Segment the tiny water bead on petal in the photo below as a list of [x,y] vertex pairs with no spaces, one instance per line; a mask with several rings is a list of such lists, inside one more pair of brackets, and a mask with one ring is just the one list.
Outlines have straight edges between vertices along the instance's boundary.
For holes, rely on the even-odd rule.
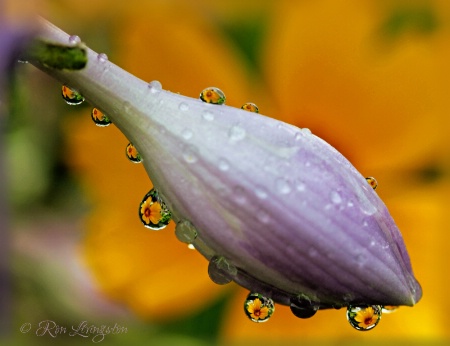
[[77,105],[81,104],[84,100],[84,98],[80,93],[73,89],[72,89],[65,85],[63,85],[62,88],[62,96],[66,103],[70,105]]
[[144,226],[150,229],[155,230],[161,230],[167,226],[171,219],[171,213],[168,209],[164,202],[160,198],[158,193],[155,189],[151,189],[144,197],[140,204],[139,211],[139,217]]
[[177,239],[184,243],[190,244],[194,242],[198,235],[197,229],[192,225],[192,223],[187,220],[183,220],[179,222],[178,222],[175,228],[175,235]]
[[104,63],[104,62],[108,61],[108,57],[107,54],[103,53],[99,53],[97,56],[97,60],[102,63]]
[[157,94],[161,92],[162,90],[162,85],[159,81],[155,80],[150,82],[149,81],[148,87],[151,93],[153,94]]
[[386,305],[382,306],[382,313],[389,314],[394,312],[398,310],[399,306],[389,305]]
[[232,281],[232,277],[237,274],[237,268],[233,265],[228,262],[223,256],[213,256],[210,261],[208,267],[208,274],[211,280],[215,283],[221,285],[227,284]]
[[275,309],[272,299],[266,297],[260,294],[256,293],[250,293],[247,297],[244,304],[244,311],[247,317],[252,321],[257,323],[266,322],[273,314]]
[[382,307],[378,305],[366,305],[354,306],[350,305],[347,309],[347,318],[351,326],[356,329],[362,331],[366,331],[374,328],[379,322],[381,318],[382,312]]
[[142,159],[140,155],[135,147],[132,143],[130,143],[126,146],[126,150],[125,152],[127,157],[131,162],[136,163],[141,163],[142,161]]
[[71,35],[68,40],[70,44],[75,45],[81,43],[81,40],[79,36],[75,35]]
[[244,103],[246,104],[242,105],[241,109],[245,110],[250,112],[259,113],[259,109],[256,104],[252,103]]
[[218,88],[214,87],[210,87],[205,89],[200,93],[200,98],[203,102],[221,105],[225,103],[226,99],[225,94]]
[[373,189],[375,190],[377,188],[378,184],[377,180],[373,177],[366,177],[366,180],[372,188]]
[[97,108],[94,107],[91,112],[91,117],[93,121],[97,126],[101,127],[105,127],[110,125],[111,124],[111,120],[101,111]]

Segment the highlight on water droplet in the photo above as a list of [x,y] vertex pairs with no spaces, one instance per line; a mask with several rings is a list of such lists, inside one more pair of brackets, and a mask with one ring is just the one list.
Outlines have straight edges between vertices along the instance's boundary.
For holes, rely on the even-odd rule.
[[150,229],[155,230],[161,230],[167,226],[171,219],[171,213],[165,204],[159,196],[158,192],[154,189],[151,189],[144,197],[139,207],[139,217],[144,226]]
[[179,240],[184,243],[190,244],[194,242],[198,235],[197,229],[192,225],[192,223],[187,220],[183,220],[179,222],[178,222],[175,228],[175,234],[178,240]]
[[256,104],[252,103],[244,103],[246,104],[242,105],[241,109],[245,110],[250,112],[259,113],[259,109]]
[[208,274],[211,280],[218,285],[222,285],[230,283],[232,281],[232,277],[237,274],[237,268],[226,260],[225,257],[216,255],[212,257],[209,263],[208,268]]
[[306,319],[314,316],[319,309],[319,304],[311,301],[307,296],[301,294],[301,295],[294,297],[290,298],[290,307],[291,311],[295,316],[299,318]]
[[106,62],[107,60],[108,62],[108,56],[104,53],[99,53],[97,56],[97,60],[102,63]]
[[66,103],[70,105],[77,105],[81,104],[84,100],[84,97],[77,91],[68,87],[69,86],[63,85],[62,88],[62,96]]
[[369,184],[374,190],[377,188],[378,184],[377,180],[373,177],[366,177],[366,180]]
[[347,318],[351,326],[357,330],[361,331],[365,331],[373,329],[379,322],[381,318],[382,312],[382,307],[378,305],[366,305],[354,306],[350,305],[347,309]]
[[247,317],[252,321],[258,323],[264,322],[268,321],[273,314],[275,310],[273,300],[262,295],[257,293],[250,293],[247,297],[244,303],[244,311]]
[[97,126],[101,127],[105,127],[110,125],[111,124],[111,120],[101,111],[97,108],[94,107],[91,112],[91,117],[93,121]]
[[142,162],[142,159],[140,155],[135,147],[132,143],[129,143],[126,147],[126,155],[129,160],[134,163],[138,163]]
[[225,95],[219,88],[213,87],[208,87],[203,90],[200,94],[200,98],[203,102],[221,105],[225,103],[226,99]]
[[156,94],[161,92],[162,90],[162,85],[159,81],[155,80],[150,82],[149,81],[148,87],[151,93]]

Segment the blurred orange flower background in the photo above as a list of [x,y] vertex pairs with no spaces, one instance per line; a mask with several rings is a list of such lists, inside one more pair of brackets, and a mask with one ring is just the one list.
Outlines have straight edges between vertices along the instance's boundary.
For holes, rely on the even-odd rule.
[[113,125],[103,129],[96,127],[85,108],[82,117],[75,117],[67,122],[65,134],[68,144],[67,163],[79,180],[92,205],[86,224],[87,231],[81,245],[81,254],[100,291],[115,302],[122,304],[147,321],[164,322],[184,317],[209,305],[218,298],[229,295],[219,339],[225,342],[373,341],[444,342],[450,338],[446,312],[450,305],[446,297],[449,280],[447,245],[450,241],[446,217],[450,211],[450,116],[450,3],[445,1],[378,1],[374,0],[264,1],[195,2],[179,1],[134,1],[120,2],[80,0],[76,2],[60,1],[58,5],[48,2],[44,15],[67,32],[79,34],[93,50],[106,50],[110,60],[144,80],[159,80],[166,89],[196,98],[205,87],[216,86],[225,92],[228,105],[239,107],[247,102],[255,102],[261,113],[311,130],[341,151],[363,175],[376,177],[379,184],[377,191],[387,205],[403,234],[416,276],[423,287],[424,296],[415,308],[404,308],[385,316],[374,330],[367,333],[357,332],[348,325],[344,311],[319,311],[312,319],[298,320],[287,307],[277,306],[272,319],[263,325],[249,322],[242,309],[247,292],[233,285],[219,286],[212,283],[207,274],[207,261],[175,239],[173,224],[158,232],[145,229],[137,216],[139,203],[152,186],[141,165],[130,164],[124,154],[128,141]]

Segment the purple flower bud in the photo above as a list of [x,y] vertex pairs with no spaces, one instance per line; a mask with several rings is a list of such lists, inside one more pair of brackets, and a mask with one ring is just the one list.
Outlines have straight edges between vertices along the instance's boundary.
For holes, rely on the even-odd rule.
[[[314,309],[344,306],[351,304],[392,305],[413,305],[421,298],[421,289],[413,275],[408,255],[400,233],[382,201],[364,178],[338,151],[306,129],[300,129],[268,117],[223,105],[204,102],[162,90],[157,82],[148,84],[127,73],[108,61],[99,63],[95,52],[89,51],[89,62],[86,69],[80,72],[46,71],[78,91],[109,117],[136,147],[160,197],[171,211],[174,220],[196,237],[192,244],[211,262],[209,271],[220,270],[240,285],[287,305],[300,297],[314,303]],[[46,36],[66,42],[69,36],[47,25]],[[228,282],[217,275],[212,275],[218,282]]]

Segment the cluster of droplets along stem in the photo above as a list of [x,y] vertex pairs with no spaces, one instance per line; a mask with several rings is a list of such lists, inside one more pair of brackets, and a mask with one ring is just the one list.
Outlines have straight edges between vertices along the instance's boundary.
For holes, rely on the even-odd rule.
[[[139,218],[145,227],[154,230],[160,230],[166,227],[171,219],[171,213],[157,191],[153,187],[144,197],[139,206]],[[347,319],[352,327],[359,331],[365,331],[373,329],[380,321],[382,313],[390,313],[397,310],[398,306],[364,305],[348,305],[346,313]],[[259,293],[251,292],[247,297],[244,303],[244,313],[251,321],[259,323],[268,321],[275,311],[273,300]],[[208,269],[208,275],[213,282],[220,285],[228,284],[233,281],[233,277],[238,274],[238,269],[223,256],[213,255],[209,262]],[[313,301],[307,295],[300,294],[290,299],[290,311],[298,318],[305,319],[314,316],[320,307],[320,303]],[[175,229],[175,235],[179,241],[188,244],[192,249],[198,236],[198,230],[187,219],[177,222]],[[219,105],[225,104],[226,98],[224,93],[216,87],[208,87],[201,92],[199,98],[204,102]],[[79,105],[84,101],[84,97],[75,90],[63,84],[62,91],[62,96],[69,105]],[[93,108],[91,112],[92,119],[97,126],[104,127],[111,124],[111,120],[97,108]],[[126,156],[131,162],[138,163],[143,160],[133,144],[129,143],[126,148]],[[153,81],[148,84],[150,92],[156,94],[162,90],[161,82]],[[244,103],[241,108],[246,111],[258,113],[260,109],[253,103]],[[366,181],[375,190],[378,185],[377,180],[372,177],[367,177]],[[76,36],[70,37],[71,43],[75,44],[80,43]],[[107,60],[107,56],[100,53],[98,59],[103,62]]]

